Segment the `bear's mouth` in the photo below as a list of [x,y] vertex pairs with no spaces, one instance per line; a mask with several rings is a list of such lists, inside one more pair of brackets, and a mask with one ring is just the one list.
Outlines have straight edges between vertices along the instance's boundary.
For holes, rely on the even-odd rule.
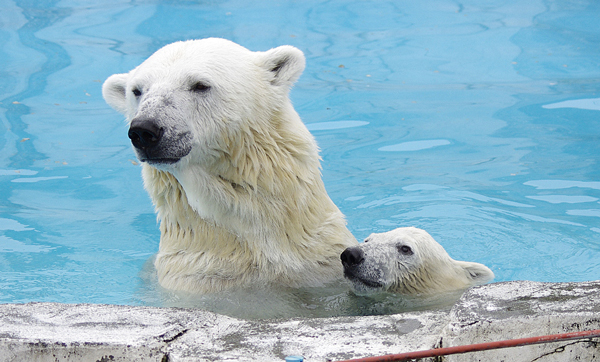
[[153,158],[143,157],[145,158],[138,157],[139,161],[141,162],[145,162],[152,165],[170,165],[178,162],[181,158]]
[[134,147],[137,157],[140,162],[145,162],[151,165],[160,166],[172,165],[178,162],[190,152],[191,147],[184,149],[175,149],[163,148],[147,149]]
[[376,289],[380,289],[384,287],[382,283],[368,279],[359,275],[355,272],[348,269],[349,268],[344,268],[344,277],[350,281],[356,284],[361,284],[368,287]]
[[381,283],[369,280],[368,279],[356,278],[356,281],[358,281],[363,284],[369,287],[378,289],[383,288],[383,284],[381,284]]

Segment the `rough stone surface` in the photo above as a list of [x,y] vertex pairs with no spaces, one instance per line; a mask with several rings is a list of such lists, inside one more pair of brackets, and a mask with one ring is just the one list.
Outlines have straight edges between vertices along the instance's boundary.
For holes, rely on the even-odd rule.
[[[445,347],[572,332],[600,329],[600,282],[572,283],[545,283],[523,281],[492,284],[468,290],[454,306],[449,317],[450,322],[444,330],[440,343]],[[445,361],[517,361],[521,362],[532,361],[540,362],[555,361],[591,361],[600,360],[600,338],[567,341],[470,353],[445,357]]]
[[[325,362],[422,350],[440,346],[444,347],[594,329],[600,329],[600,282],[565,283],[506,282],[469,289],[450,311],[431,311],[382,316],[249,321],[232,318],[200,310],[186,309],[97,305],[72,305],[51,303],[10,304],[0,305],[0,361],[156,361],[160,362],[195,361],[282,361],[287,355],[302,355],[307,362]],[[589,361],[600,360],[600,339],[595,338],[471,353],[444,357],[442,361]]]
[[421,312],[398,315],[370,317],[348,317],[275,321],[245,321],[198,310],[100,305],[72,305],[52,303],[32,303],[23,305],[11,304],[0,305],[0,361],[204,361],[283,361],[287,355],[303,355],[306,361],[326,361],[393,353],[432,348],[447,322],[447,312]]
[[398,315],[370,317],[346,317],[315,319],[303,319],[283,321],[228,321],[231,323],[214,325],[208,329],[195,329],[188,332],[168,348],[170,361],[210,361],[214,360],[249,361],[283,361],[287,355],[302,355],[306,361],[317,361],[340,360],[412,351],[422,349],[430,349],[436,344],[440,334],[447,321],[447,312],[422,312]]
[[201,311],[188,312],[183,310],[138,307],[99,305],[73,305],[53,303],[32,303],[23,305],[9,304],[0,306],[0,361],[163,361],[166,346],[186,329],[189,324],[209,314]]

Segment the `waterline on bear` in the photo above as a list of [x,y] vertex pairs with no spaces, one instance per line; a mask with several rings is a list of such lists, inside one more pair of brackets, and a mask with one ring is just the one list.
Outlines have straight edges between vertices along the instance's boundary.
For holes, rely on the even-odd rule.
[[221,292],[201,294],[170,290],[161,287],[158,281],[153,257],[151,258],[140,273],[143,283],[137,291],[133,301],[135,304],[162,307],[197,308],[232,317],[246,320],[284,318],[318,318],[344,316],[388,315],[414,311],[437,310],[449,310],[462,293],[462,291],[446,292],[428,296],[408,296],[395,293],[383,292],[372,295],[357,295],[350,291],[351,287],[347,281],[334,282],[322,287],[312,287],[292,288],[280,286],[258,286],[246,288],[236,288]]

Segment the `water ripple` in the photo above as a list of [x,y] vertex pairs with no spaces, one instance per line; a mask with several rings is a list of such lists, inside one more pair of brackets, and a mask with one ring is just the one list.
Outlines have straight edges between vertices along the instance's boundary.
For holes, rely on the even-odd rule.
[[582,181],[560,180],[532,180],[524,183],[523,185],[532,186],[540,190],[549,190],[566,189],[575,187],[580,188],[589,188],[593,189],[600,190],[600,182],[594,181]]
[[369,124],[369,122],[361,121],[336,121],[332,122],[323,122],[311,123],[306,125],[309,131],[333,130],[338,129],[350,128],[364,126]]
[[583,99],[571,100],[550,104],[542,106],[542,108],[549,109],[570,108],[574,108],[588,110],[600,110],[600,98],[593,98],[589,99]]
[[379,148],[378,151],[393,152],[403,152],[418,151],[437,147],[451,144],[451,142],[447,140],[441,139],[436,140],[425,140],[405,142],[398,144],[386,146]]
[[593,202],[598,201],[598,198],[588,196],[572,195],[541,195],[537,196],[525,196],[531,199],[543,201],[554,204],[569,203],[567,204]]

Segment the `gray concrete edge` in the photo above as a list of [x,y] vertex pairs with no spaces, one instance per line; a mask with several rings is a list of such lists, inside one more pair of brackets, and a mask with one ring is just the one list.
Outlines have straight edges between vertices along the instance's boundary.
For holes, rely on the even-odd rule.
[[[241,320],[200,310],[188,309],[82,304],[38,303],[0,305],[0,361],[155,361],[162,362],[185,361],[283,361],[287,355],[301,355],[308,361],[336,361],[451,346],[600,328],[600,282],[572,283],[544,283],[522,281],[490,284],[468,290],[450,311],[423,311],[381,316],[319,318],[301,318],[285,320]],[[600,359],[598,339],[531,346],[445,357],[446,361],[489,360],[539,361],[568,360],[572,355],[587,360]]]

